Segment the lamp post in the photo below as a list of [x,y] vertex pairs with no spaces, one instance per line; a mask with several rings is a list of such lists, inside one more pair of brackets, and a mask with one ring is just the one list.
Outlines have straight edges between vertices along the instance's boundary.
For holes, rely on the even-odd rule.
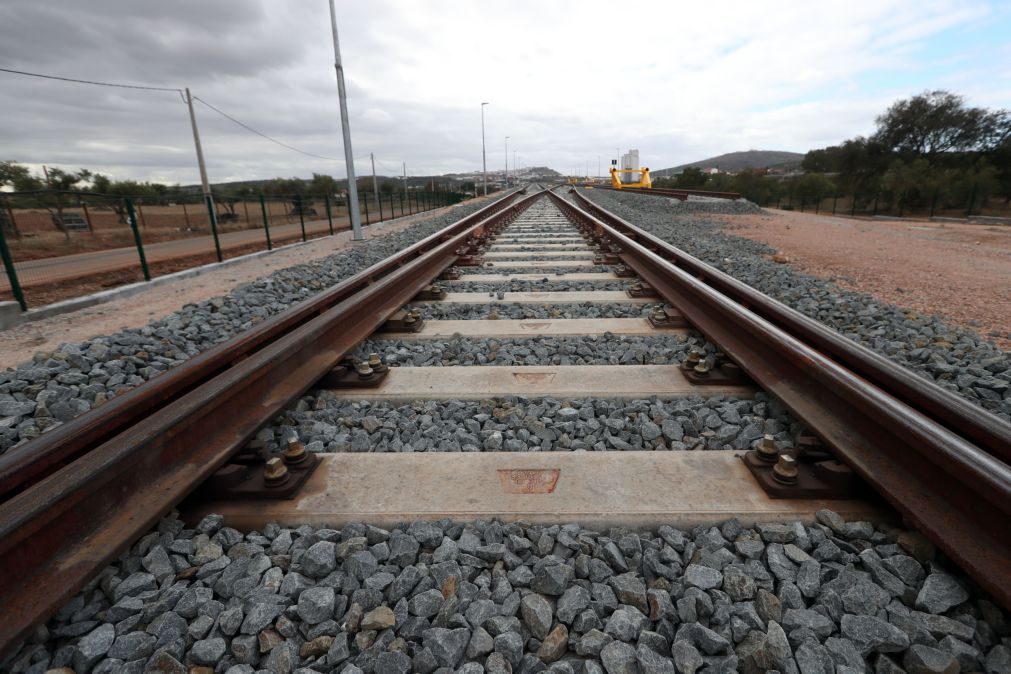
[[509,185],[508,152],[508,144],[509,136],[505,136],[505,185],[508,190]]
[[356,241],[364,240],[361,226],[356,178],[354,168],[344,78],[342,62],[340,53],[334,1],[329,2],[334,49],[334,62],[338,84],[339,101],[348,186],[348,203],[349,215],[353,234],[352,239]]
[[483,174],[484,196],[487,196],[488,192],[487,185],[487,172],[486,161],[485,138],[484,115],[484,106],[488,105],[488,102],[481,102],[481,116],[482,138],[482,152]]

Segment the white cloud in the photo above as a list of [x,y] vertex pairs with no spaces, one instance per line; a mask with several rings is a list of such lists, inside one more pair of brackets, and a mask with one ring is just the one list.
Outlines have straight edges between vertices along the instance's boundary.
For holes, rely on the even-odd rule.
[[[544,164],[563,170],[609,160],[616,148],[639,147],[645,164],[658,168],[749,147],[803,151],[871,131],[873,118],[893,100],[935,85],[923,67],[940,32],[960,29],[967,38],[965,74],[937,77],[937,85],[968,94],[974,104],[1009,106],[1007,60],[972,52],[971,32],[990,20],[1007,21],[1007,13],[980,1],[894,0],[836,3],[784,2],[657,3],[647,8],[601,1],[463,3],[444,0],[337,0],[357,170],[368,172],[368,154],[374,151],[382,171],[390,174],[405,160],[412,174],[470,170],[481,165],[480,101],[492,102],[485,110],[489,167],[502,166],[505,134],[524,164]],[[96,0],[85,7],[68,0],[28,3],[0,0],[0,60],[4,66],[82,78],[192,87],[196,95],[284,142],[327,157],[342,157],[327,3],[323,0],[278,3],[265,0],[188,0],[162,4]],[[0,130],[4,159],[87,167],[121,177],[196,183],[186,110],[175,94],[105,89],[0,75],[0,102],[6,118]],[[342,162],[312,159],[272,145],[199,105],[197,112],[213,181],[324,172],[343,175]],[[867,86],[879,75],[895,86]]]

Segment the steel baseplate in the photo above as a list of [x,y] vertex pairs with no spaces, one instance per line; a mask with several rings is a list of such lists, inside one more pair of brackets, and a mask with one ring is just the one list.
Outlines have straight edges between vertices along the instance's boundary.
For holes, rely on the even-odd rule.
[[400,310],[391,316],[377,331],[383,333],[415,333],[420,332],[423,327],[425,322],[419,311],[415,310],[410,311]]
[[389,371],[389,367],[379,361],[378,357],[370,358],[370,362],[356,363],[349,359],[345,359],[342,363],[326,374],[317,383],[317,388],[326,389],[375,388],[381,385]]
[[623,264],[618,264],[613,267],[613,272],[617,277],[622,278],[633,278],[637,275],[630,268]]
[[655,289],[647,283],[643,282],[637,282],[626,291],[629,296],[635,298],[644,298],[659,297],[659,295]]
[[412,300],[412,302],[417,302],[440,301],[445,299],[447,293],[443,287],[437,284],[432,284],[419,291]]
[[462,275],[459,269],[455,267],[450,267],[443,272],[439,277],[440,280],[458,280]]
[[[213,473],[194,493],[192,498],[199,500],[249,500],[294,499],[320,462],[317,455],[305,451],[301,443],[294,443],[282,454],[269,455],[265,449],[248,448],[234,456],[231,460]],[[292,445],[297,445],[296,451],[292,451]]]
[[651,326],[657,329],[662,329],[685,328],[690,326],[683,315],[671,306],[665,305],[655,307],[653,311],[649,314],[648,320]]
[[758,451],[750,450],[742,458],[745,465],[769,497],[776,499],[851,499],[864,497],[870,494],[869,488],[846,464],[831,458],[815,461],[800,460],[796,462],[797,473],[795,482],[791,484],[783,483],[776,479],[773,470],[775,463],[764,460]]

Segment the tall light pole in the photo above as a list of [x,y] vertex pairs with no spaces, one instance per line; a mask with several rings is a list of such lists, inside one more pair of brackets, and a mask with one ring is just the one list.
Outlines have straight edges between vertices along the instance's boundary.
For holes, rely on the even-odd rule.
[[484,106],[488,105],[488,102],[481,102],[481,116],[482,138],[482,154],[483,174],[484,196],[488,195],[487,182],[486,151],[485,144],[484,110]]
[[[203,195],[209,218],[209,223],[212,231],[217,260],[221,262],[223,258],[218,234],[216,209],[210,187],[203,155],[202,148],[193,105],[193,98],[188,87],[185,91],[188,108],[202,186]],[[47,178],[48,182],[48,173],[46,173]]]
[[509,186],[508,153],[508,144],[509,136],[505,136],[505,178],[506,188],[510,187]]
[[517,175],[516,170],[517,172],[516,155],[516,149],[514,149],[513,152],[513,170],[514,180],[516,176]]
[[353,240],[359,241],[364,239],[361,225],[357,187],[353,161],[353,156],[346,99],[346,94],[341,57],[340,53],[334,0],[330,0],[329,4],[334,48],[336,77],[337,76],[343,139],[348,187],[349,204],[348,205],[353,234]]

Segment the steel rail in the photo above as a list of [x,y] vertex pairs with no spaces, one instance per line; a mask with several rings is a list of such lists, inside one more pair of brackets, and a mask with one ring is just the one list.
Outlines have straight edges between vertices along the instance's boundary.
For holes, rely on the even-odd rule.
[[1005,462],[1011,463],[1011,424],[864,346],[844,336],[821,323],[778,301],[602,208],[577,191],[574,195],[580,207],[693,275],[701,278],[715,289],[747,307],[773,324],[807,343],[888,392],[942,423],[953,431],[974,441]]
[[138,387],[0,456],[0,499],[8,497],[109,439],[122,430],[188,392],[209,378],[223,372],[279,337],[330,308],[428,250],[452,234],[486,218],[508,206],[520,193],[515,191],[339,283],[335,286],[268,319],[232,339],[207,350]]
[[999,455],[977,445],[847,367],[713,286],[712,281],[719,272],[706,264],[691,271],[661,255],[671,247],[625,222],[624,232],[553,193],[549,196],[564,212],[595,233],[605,236],[623,250],[618,257],[733,359],[749,375],[811,429],[839,459],[846,463],[1005,606],[1011,606],[1011,540],[1006,534],[1011,512],[1011,466]]
[[458,251],[474,237],[496,229],[510,221],[542,195],[535,193],[474,223],[436,233],[425,250],[417,249],[387,272],[295,327],[226,370],[192,388],[66,465],[0,504],[0,628],[0,653],[5,652],[70,598],[114,558],[251,439],[255,433],[341,361],[345,355],[458,259]]

